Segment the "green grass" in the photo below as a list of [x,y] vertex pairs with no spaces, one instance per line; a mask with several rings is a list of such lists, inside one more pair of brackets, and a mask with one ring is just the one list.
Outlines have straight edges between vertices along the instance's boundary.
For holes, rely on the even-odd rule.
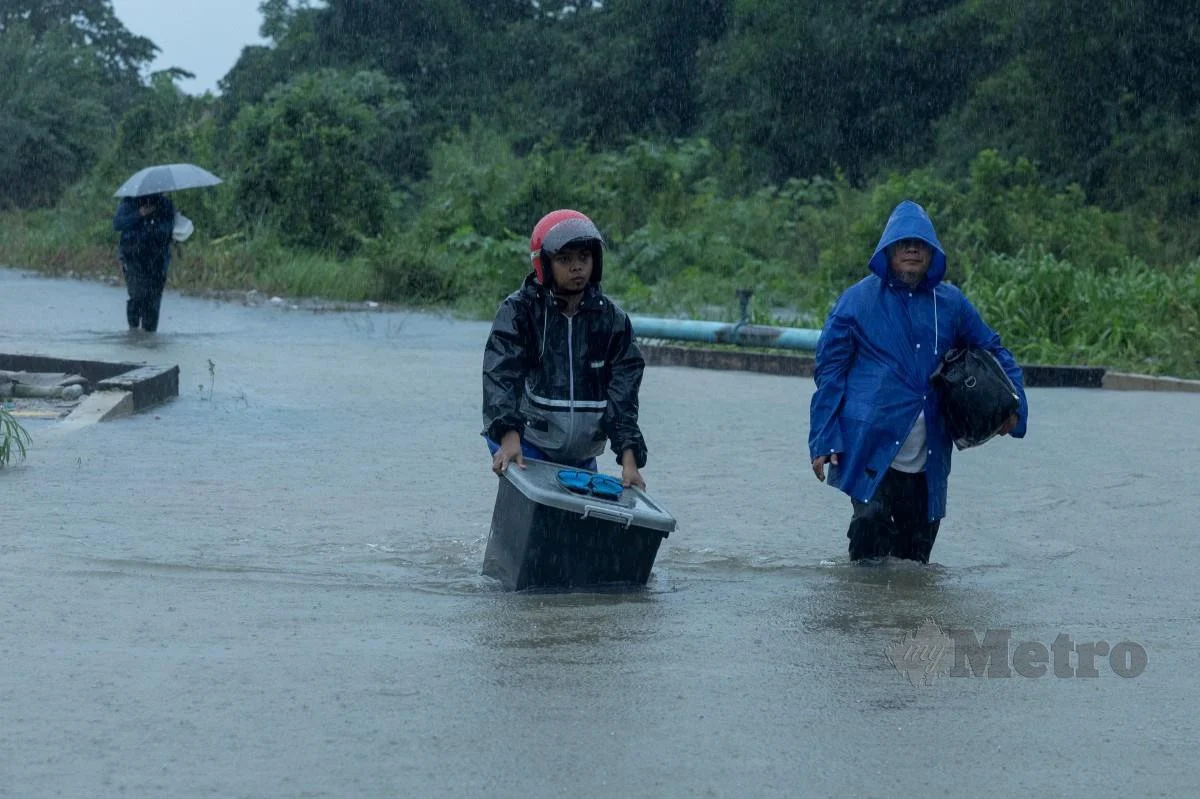
[[28,444],[32,442],[29,434],[9,412],[0,407],[0,468],[8,466],[15,456],[19,460],[23,460],[26,455]]
[[[167,286],[187,293],[211,290],[256,290],[268,294],[356,302],[378,298],[381,289],[379,276],[363,257],[346,259],[323,253],[286,249],[269,232],[252,235],[237,234],[210,241],[200,235],[174,247]],[[0,214],[0,264],[35,270],[53,276],[105,277],[121,275],[116,255],[116,234],[109,228],[107,215],[99,222],[73,214],[68,208],[66,213],[43,211]]]
[[[959,284],[1021,362],[1102,366],[1125,371],[1200,378],[1200,261],[1178,266],[1155,266],[1129,254],[1101,266],[1074,264],[1063,256],[1031,247],[1014,254],[976,253],[974,264],[953,260],[947,278]],[[176,249],[168,286],[187,292],[256,290],[265,294],[340,302],[384,301],[408,306],[452,310],[469,317],[488,319],[504,296],[518,286],[527,269],[524,243],[515,232],[490,237],[465,228],[440,236],[435,231],[405,232],[369,244],[359,255],[348,256],[286,248],[268,231],[237,233],[210,241],[200,233]],[[612,247],[606,257],[605,289],[631,313],[735,321],[740,313],[735,292],[741,287],[755,290],[748,310],[753,323],[818,328],[836,295],[866,271],[850,266],[848,257],[825,259],[823,249],[790,258],[779,253],[742,251],[728,238],[715,243],[685,229],[649,235],[640,230]],[[106,215],[100,219],[70,209],[0,214],[0,262],[53,275],[116,276],[115,240]],[[658,247],[664,237],[675,245]]]

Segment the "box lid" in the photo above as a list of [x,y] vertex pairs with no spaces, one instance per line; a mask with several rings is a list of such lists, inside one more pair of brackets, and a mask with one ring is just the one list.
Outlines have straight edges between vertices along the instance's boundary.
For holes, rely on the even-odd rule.
[[633,525],[667,533],[675,529],[676,521],[671,514],[642,491],[634,487],[625,488],[620,498],[614,500],[592,495],[573,493],[558,482],[558,471],[567,467],[557,464],[525,458],[526,469],[521,469],[513,463],[503,472],[502,479],[506,479],[525,496],[534,502],[578,514],[585,518],[592,517],[620,523],[627,527]]

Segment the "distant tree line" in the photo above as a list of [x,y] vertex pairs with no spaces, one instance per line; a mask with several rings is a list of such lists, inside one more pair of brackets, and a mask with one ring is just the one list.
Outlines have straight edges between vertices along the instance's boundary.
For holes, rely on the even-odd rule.
[[1200,375],[1200,168],[1200,5],[1152,0],[1099,4],[1075,0],[425,0],[262,0],[264,46],[247,46],[214,95],[188,96],[177,88],[180,69],[145,75],[157,47],[123,28],[108,0],[0,0],[0,213],[0,256],[24,263],[111,265],[110,194],[135,169],[156,162],[194,161],[226,178],[221,187],[188,193],[185,205],[198,230],[174,281],[465,305],[486,315],[529,267],[521,240],[549,208],[575,206],[596,216],[618,258],[605,280],[628,308],[708,314],[742,287],[755,291],[754,315],[782,307],[817,325],[833,296],[858,275],[890,207],[904,196],[927,204],[954,259],[952,274],[1001,325],[1017,332],[1017,354]]
[[[328,125],[347,121],[346,135],[371,139],[367,192],[377,178],[398,189],[424,177],[431,144],[475,122],[506,133],[519,151],[541,143],[603,151],[641,139],[708,138],[737,168],[722,177],[741,190],[798,177],[841,174],[856,183],[892,170],[928,165],[960,174],[983,148],[1033,161],[1046,180],[1081,186],[1089,199],[1109,208],[1142,207],[1161,215],[1193,214],[1200,177],[1195,166],[1200,118],[1200,5],[1157,0],[1097,4],[1076,0],[771,0],[430,0],[402,3],[391,0],[264,0],[261,4],[269,46],[249,47],[221,84],[223,93],[203,109],[216,117],[215,156],[235,163],[240,132],[287,123],[269,108],[347,95],[339,104],[312,109]],[[6,205],[50,203],[105,155],[119,123],[155,90],[139,77],[157,48],[129,31],[114,17],[109,0],[0,0],[0,64],[7,78],[0,100],[0,165]],[[153,139],[188,119],[144,119]],[[261,178],[270,165],[241,163]]]

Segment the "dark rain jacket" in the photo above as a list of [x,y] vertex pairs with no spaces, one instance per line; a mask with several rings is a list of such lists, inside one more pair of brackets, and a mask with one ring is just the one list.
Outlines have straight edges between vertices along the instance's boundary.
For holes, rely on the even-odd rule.
[[[1019,423],[1009,435],[1023,438],[1027,429],[1028,406],[1019,365],[959,288],[943,282],[947,261],[929,217],[918,204],[905,200],[893,211],[868,266],[872,274],[844,291],[827,318],[817,347],[814,377],[817,387],[810,404],[809,458],[838,453],[839,464],[830,470],[829,483],[858,501],[869,502],[922,411],[926,426],[928,508],[930,521],[944,517],[953,445],[930,378],[947,349],[969,346],[993,352],[1020,395]],[[890,274],[886,247],[904,238],[920,238],[934,248],[931,264],[923,282],[913,289]]]
[[176,212],[171,200],[163,195],[156,197],[156,210],[143,218],[138,210],[143,198],[130,197],[122,199],[118,205],[113,221],[113,228],[121,233],[118,249],[118,255],[123,265],[140,276],[165,277],[170,263],[172,237]]
[[577,313],[571,318],[561,312],[554,296],[530,274],[520,289],[507,297],[499,309],[486,344],[483,366],[483,432],[496,443],[511,429],[555,460],[575,463],[601,454],[608,439],[619,461],[625,449],[632,449],[639,468],[646,464],[647,450],[638,424],[639,390],[645,364],[626,314],[604,295],[597,284],[588,284]]

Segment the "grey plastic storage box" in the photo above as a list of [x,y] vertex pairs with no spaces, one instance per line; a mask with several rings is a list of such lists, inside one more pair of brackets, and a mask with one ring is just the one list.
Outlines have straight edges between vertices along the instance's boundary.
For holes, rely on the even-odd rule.
[[504,588],[515,591],[530,588],[566,588],[620,584],[643,585],[647,582],[661,541],[675,529],[676,520],[639,489],[626,487],[618,500],[572,492],[558,483],[558,471],[568,467],[527,458],[525,470],[512,463],[501,476],[483,566],[483,574],[500,580]]

